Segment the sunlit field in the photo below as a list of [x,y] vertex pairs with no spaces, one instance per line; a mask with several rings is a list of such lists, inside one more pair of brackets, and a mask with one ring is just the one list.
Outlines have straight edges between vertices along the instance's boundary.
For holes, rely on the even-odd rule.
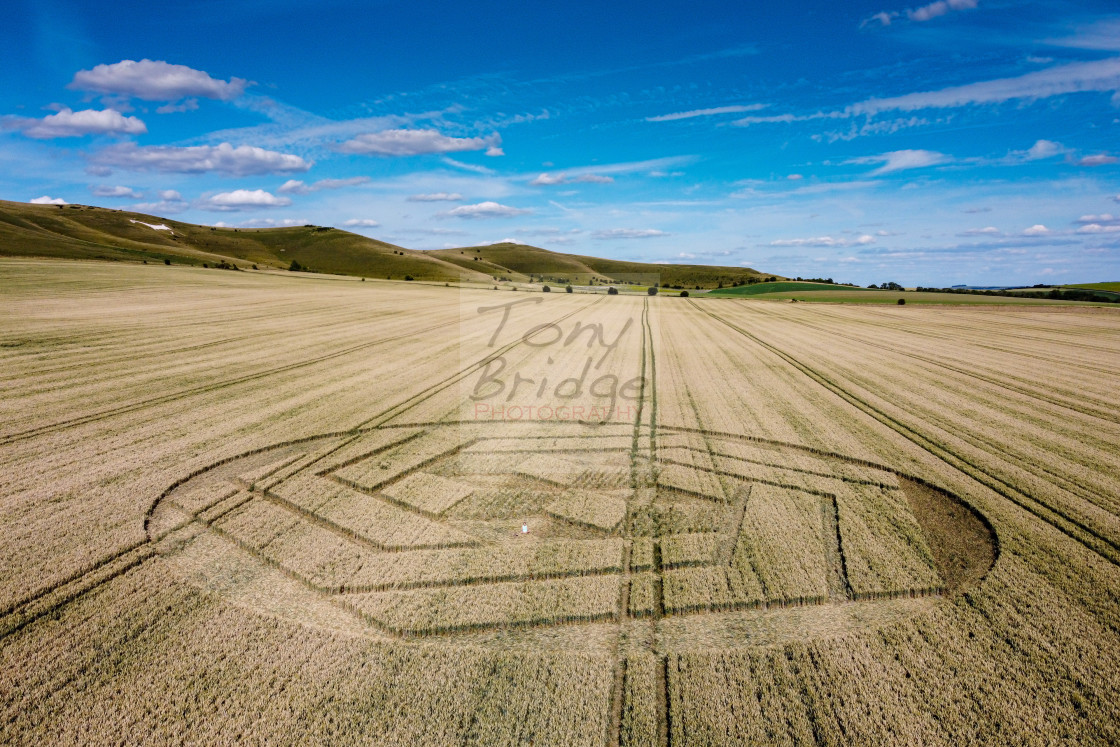
[[155,265],[6,259],[0,270],[0,742],[29,744],[172,743],[554,744],[563,745],[1106,743],[1120,741],[1120,567],[1120,310],[1056,305],[894,306],[520,291]]

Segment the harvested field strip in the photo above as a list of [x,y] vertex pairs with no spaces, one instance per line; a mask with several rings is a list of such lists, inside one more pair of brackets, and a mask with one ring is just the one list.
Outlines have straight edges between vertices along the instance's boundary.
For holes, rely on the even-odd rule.
[[0,612],[0,641],[38,619],[59,609],[105,583],[126,573],[158,553],[155,547],[146,542],[120,552],[91,568],[86,569],[70,578],[31,598],[9,606]]
[[[1115,512],[1120,504],[1120,496],[1113,491],[1114,482],[1104,476],[1120,469],[1120,461],[1111,447],[1120,434],[1111,415],[1104,424],[1094,415],[1095,422],[1071,416],[1068,411],[1046,407],[1047,397],[1017,392],[1010,396],[999,387],[994,391],[989,387],[977,387],[968,371],[941,378],[937,389],[909,408],[909,412],[934,424],[939,424],[964,439],[973,438],[971,444],[1003,458],[1010,449],[1019,457],[1017,469],[1025,469],[1092,503],[1097,503]],[[883,381],[877,377],[873,383],[860,373],[866,369],[867,355],[847,364],[847,378],[860,383],[870,391],[880,391]],[[967,409],[974,422],[993,425],[962,432],[959,424],[961,402],[977,404]],[[902,371],[896,385],[905,388],[915,375]],[[1039,449],[1048,450],[1051,460],[1039,460],[1032,454]],[[929,379],[930,370],[921,368],[917,376]],[[1080,395],[1083,400],[1086,394],[1082,388]]]
[[347,595],[343,602],[365,617],[399,635],[412,636],[443,635],[489,629],[529,627],[618,619],[619,578],[616,574],[573,579],[549,580],[532,583],[498,583],[459,588],[454,587],[438,589]]
[[751,490],[739,538],[741,550],[749,555],[765,596],[769,600],[798,599],[824,601],[828,596],[824,541],[821,536],[822,524],[819,500],[791,490],[756,485]]
[[571,540],[529,543],[517,546],[490,545],[474,549],[420,550],[367,556],[362,567],[335,591],[348,594],[364,592],[479,585],[500,582],[566,578],[620,573],[623,566],[623,542],[619,539],[602,540]]
[[[426,388],[397,404],[382,411],[358,425],[359,429],[383,424],[425,401],[462,380],[471,374],[483,368],[490,361],[500,357],[526,341],[524,335],[484,356],[479,360],[464,367],[450,376]],[[598,297],[590,302],[552,320],[551,324],[556,324],[603,301],[604,297]]]
[[375,550],[396,551],[411,549],[473,546],[477,541],[464,533],[384,501],[317,478],[326,487],[316,486],[319,490],[311,497],[307,494],[296,494],[292,484],[286,483],[262,494],[263,498],[305,520],[317,523],[341,536]]
[[[796,477],[804,473],[792,470],[782,470],[772,469],[766,472],[734,467],[736,465],[731,465],[732,469],[718,469],[702,470],[710,474],[733,478],[742,481],[792,489],[821,496],[832,496],[831,486],[811,485],[807,480]],[[686,463],[662,457],[661,464],[678,467],[692,467]],[[692,493],[700,497],[713,498],[703,493],[697,492],[671,485],[676,489]],[[832,481],[836,478],[827,478]]]
[[[679,447],[690,451],[707,454],[718,459],[734,460],[803,473],[807,475],[848,482],[880,486],[889,488],[897,486],[897,477],[891,472],[877,472],[846,462],[836,462],[831,466],[825,461],[806,456],[796,460],[789,452],[782,453],[769,449],[734,448],[747,445],[741,443],[729,442],[719,450],[702,450],[693,446]],[[743,456],[747,452],[752,456]]]
[[724,536],[710,533],[678,534],[663,537],[659,543],[663,568],[669,569],[703,565],[710,565],[718,562],[718,551],[723,543]]
[[[902,370],[885,382],[883,376],[868,380],[866,358],[847,361],[838,355],[820,364],[826,368],[842,366],[836,375],[849,382],[848,391],[888,413],[902,414],[931,424],[926,435],[957,451],[964,459],[987,462],[1001,478],[1038,500],[1115,539],[1120,536],[1120,523],[1114,515],[1120,503],[1120,495],[1108,475],[1120,473],[1120,462],[1111,445],[1120,435],[1119,428],[1101,426],[1066,413],[1049,413],[1042,403],[1025,402],[1017,409],[1005,407],[1018,399],[1013,396],[991,401],[963,382],[956,388],[934,378],[935,385],[924,390],[920,398],[910,396],[909,383],[916,378],[928,378],[928,370],[912,374]],[[965,417],[972,426],[962,427]],[[1098,435],[1078,436],[1085,431]]]
[[838,519],[845,574],[854,599],[876,597],[906,589],[919,589],[939,593],[943,587],[942,581],[937,573],[933,557],[919,526],[909,511],[906,499],[897,491],[885,491],[874,487],[855,486],[837,495]]
[[780,350],[771,346],[715,314],[704,310],[708,315],[756,342],[804,373],[812,379],[877,420],[881,422],[940,459],[993,490],[1115,564],[1120,566],[1120,544],[1100,534],[1083,523],[1061,511],[1046,505],[1022,493],[1013,486],[983,467],[969,462],[936,442],[929,439],[852,394]]
[[[1103,402],[1092,404],[1084,390],[1070,391],[1068,397],[1055,397],[1052,389],[1045,389],[1024,383],[1020,380],[1008,381],[1012,377],[1005,372],[1003,376],[982,373],[974,368],[970,370],[948,363],[943,360],[892,347],[889,349],[892,355],[901,355],[960,375],[969,380],[981,380],[999,388],[1015,392],[1034,399],[1040,400],[1061,408],[1075,411],[1111,423],[1115,421],[1115,410]],[[875,349],[884,349],[886,344],[843,333],[835,328],[810,323],[803,320],[793,320],[804,326],[832,336],[840,337]]]
[[442,323],[426,330],[408,332],[398,336],[361,344],[321,356],[260,371],[242,376],[136,402],[22,431],[0,435],[0,446],[58,430],[88,423],[200,394],[212,392],[235,385],[258,380],[281,373],[287,372],[335,359],[403,338],[411,338],[418,334],[442,327]]

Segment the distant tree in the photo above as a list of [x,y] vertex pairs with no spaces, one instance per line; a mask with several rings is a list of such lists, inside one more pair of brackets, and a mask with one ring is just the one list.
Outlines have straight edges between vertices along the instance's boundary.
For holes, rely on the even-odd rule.
[[647,294],[651,296],[655,296],[658,292],[658,288],[656,286],[652,286],[647,289]]
[[288,269],[293,272],[300,271],[304,269],[297,260],[292,260],[292,261]]
[[172,264],[170,259],[165,259],[164,262],[164,264],[169,266],[170,265]]
[[769,278],[768,276],[764,282],[776,282],[777,278],[774,276],[770,276]]
[[680,297],[689,297],[689,292],[686,290],[682,290],[680,294]]
[[414,280],[413,276],[409,275],[406,274],[404,278],[405,281],[412,281]]
[[899,298],[897,302],[897,305],[905,305],[907,301],[903,298]]
[[608,295],[618,295],[618,291],[616,287],[612,287],[608,288]]
[[573,293],[574,291],[572,285],[568,284],[565,289],[567,293]]
[[543,292],[547,293],[551,292],[551,290],[550,286],[546,285],[545,285],[541,288]]
[[[253,270],[257,270],[259,269],[257,265],[253,263],[252,268]],[[363,279],[364,281],[364,278]]]

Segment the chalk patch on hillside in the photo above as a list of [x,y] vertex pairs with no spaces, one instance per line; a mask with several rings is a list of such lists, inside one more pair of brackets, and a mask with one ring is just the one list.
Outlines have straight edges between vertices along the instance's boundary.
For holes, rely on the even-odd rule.
[[164,224],[155,225],[132,219],[130,219],[130,222],[146,226],[154,230],[165,231],[169,232],[174,233],[172,229],[168,226]]

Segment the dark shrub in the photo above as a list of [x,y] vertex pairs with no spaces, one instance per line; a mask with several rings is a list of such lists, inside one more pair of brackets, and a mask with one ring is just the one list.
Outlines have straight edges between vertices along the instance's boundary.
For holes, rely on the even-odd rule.
[[542,286],[542,291],[546,293],[551,292],[551,290],[550,286],[546,285]]
[[655,286],[647,288],[647,294],[651,296],[657,295],[659,289]]
[[898,305],[905,305],[906,301],[904,298],[899,298],[897,302]]
[[607,290],[608,295],[618,295],[618,291],[616,287],[611,287]]
[[567,293],[572,293],[574,292],[573,288],[570,284],[568,285],[567,285],[565,289]]
[[301,271],[303,268],[297,260],[293,260],[289,267],[289,271]]
[[687,290],[683,290],[680,294],[681,297],[687,297],[689,296],[689,292]]

